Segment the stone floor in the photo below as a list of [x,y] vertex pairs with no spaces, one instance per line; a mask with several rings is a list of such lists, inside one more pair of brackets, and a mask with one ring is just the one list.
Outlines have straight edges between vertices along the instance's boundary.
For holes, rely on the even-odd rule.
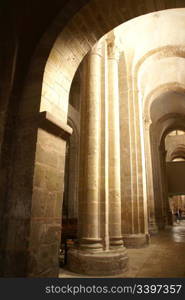
[[[121,275],[115,277],[138,278],[144,277],[147,278],[153,277],[155,278],[166,277],[185,277],[185,220],[181,220],[179,224],[175,224],[173,227],[169,228],[155,236],[151,237],[151,243],[148,247],[140,249],[128,249],[129,263],[129,268],[127,272]],[[91,276],[88,276],[77,274],[70,272],[65,269],[61,269],[60,275],[59,277],[67,278],[72,277],[78,277],[82,278],[89,277]]]

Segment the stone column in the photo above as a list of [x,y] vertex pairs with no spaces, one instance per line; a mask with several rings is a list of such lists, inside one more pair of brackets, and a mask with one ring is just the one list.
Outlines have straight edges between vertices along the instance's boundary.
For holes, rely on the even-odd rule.
[[173,223],[173,218],[172,213],[170,209],[168,197],[168,185],[167,181],[166,164],[166,158],[167,152],[165,149],[164,143],[159,149],[160,154],[161,166],[162,185],[163,189],[162,190],[163,199],[164,203],[164,213],[165,219],[164,221],[166,226],[170,225],[170,227]]
[[169,206],[168,199],[168,193],[167,182],[166,165],[166,152],[164,144],[163,144],[159,146],[160,165],[161,178],[162,188],[162,196],[163,206],[163,210],[164,226],[167,225],[171,225],[172,221],[172,217]]
[[119,247],[123,246],[123,241],[121,229],[121,192],[120,169],[120,133],[119,110],[119,97],[118,74],[118,66],[119,54],[117,46],[114,37],[110,36],[110,39],[107,40],[108,58],[108,109],[109,113],[108,114],[109,124],[108,128],[109,134],[109,141],[108,145],[109,149],[109,219],[110,247]]
[[159,230],[164,229],[164,206],[162,192],[163,187],[162,184],[161,172],[160,163],[160,156],[158,142],[158,132],[156,127],[155,125],[151,127],[151,129],[150,133],[152,141],[151,146],[151,155],[153,171],[153,176],[154,196],[155,208],[156,216],[156,220],[157,226]]
[[132,169],[131,160],[131,148],[129,118],[129,111],[130,107],[129,102],[129,93],[130,95],[128,72],[127,65],[125,55],[125,53],[121,53],[119,60],[119,80],[120,114],[120,150],[121,156],[120,154],[121,174],[121,189],[122,223],[122,235],[129,233],[127,232],[132,232],[133,224],[132,196],[131,167]]
[[[130,186],[126,197],[123,192],[124,188],[128,189],[123,183],[123,178],[122,181],[122,201],[123,205],[127,207],[128,212],[125,216],[125,218],[122,222],[124,226],[122,226],[123,238],[124,243],[126,247],[131,248],[137,248],[142,247],[148,245],[149,241],[148,227],[147,218],[147,204],[145,168],[144,151],[143,129],[142,118],[142,104],[141,106],[142,101],[141,94],[137,87],[137,82],[133,76],[132,71],[132,61],[131,59],[127,62],[128,68],[127,67],[128,76],[127,74],[128,94],[128,111],[129,133],[129,146],[127,151],[129,151],[129,157],[130,169],[129,174],[130,178]],[[126,164],[121,157],[122,163],[122,169],[126,168]],[[121,100],[125,102],[125,99]],[[123,133],[123,127],[122,129],[122,135]],[[121,152],[121,156],[123,155]]]
[[146,177],[147,195],[148,208],[149,222],[149,233],[152,234],[156,234],[158,231],[156,220],[155,204],[154,195],[153,175],[153,170],[152,161],[151,152],[152,134],[150,137],[150,131],[151,123],[152,122],[148,121],[144,123],[145,127],[145,148],[146,168]]
[[102,245],[100,235],[99,212],[99,208],[100,196],[99,198],[100,180],[99,176],[100,168],[100,148],[101,110],[101,62],[102,56],[101,45],[98,43],[93,49],[85,61],[84,68],[84,75],[82,83],[84,85],[83,90],[81,109],[81,127],[80,150],[80,166],[79,199],[79,244],[81,249],[85,249],[98,250],[102,248]]
[[[96,44],[83,63],[83,71],[81,109],[81,125],[80,148],[80,161],[79,204],[78,227],[79,231],[78,238],[78,242],[76,246],[68,251],[68,268],[72,271],[83,274],[94,275],[113,275],[123,273],[127,265],[128,258],[123,247],[115,251],[107,247],[104,250],[104,245],[105,235],[102,229],[102,216],[105,212],[103,202],[105,193],[102,189],[106,189],[105,178],[102,180],[101,164],[104,164],[105,157],[101,157],[102,147],[105,147],[105,143],[100,135],[103,124],[102,119],[102,113],[105,113],[105,110],[101,109],[103,101],[101,88],[102,84],[102,76],[101,72],[102,68],[102,46],[101,41]],[[112,219],[115,223],[111,228],[112,236],[116,238],[114,241],[117,246],[117,236],[121,239],[119,230],[117,230],[117,220],[114,214]],[[113,206],[113,199],[111,200],[112,210],[116,212],[117,206]],[[117,196],[115,195],[115,203],[117,203]],[[114,178],[119,182],[119,178]],[[119,243],[122,245],[122,241]]]

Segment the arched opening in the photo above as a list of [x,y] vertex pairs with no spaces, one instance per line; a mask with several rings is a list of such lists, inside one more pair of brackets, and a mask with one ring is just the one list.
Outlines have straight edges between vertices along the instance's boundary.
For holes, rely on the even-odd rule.
[[185,131],[181,129],[182,130],[174,130],[167,134],[165,139],[166,157],[167,172],[168,180],[168,191],[170,208],[172,212],[173,218],[173,224],[180,223],[184,216],[184,190],[183,186],[185,185],[181,182],[181,178],[184,176],[185,168],[184,162],[185,154],[185,139],[184,141]]
[[[146,143],[146,147],[151,147],[151,154],[153,170],[153,187],[155,203],[154,204],[156,213],[157,221],[159,225],[159,228],[164,228],[166,224],[171,224],[171,213],[169,209],[168,193],[168,189],[166,167],[166,160],[168,160],[169,154],[166,149],[165,145],[165,141],[166,137],[169,133],[173,135],[173,131],[177,129],[181,137],[181,130],[183,130],[184,106],[184,92],[181,84],[174,84],[173,82],[168,84],[168,86],[162,86],[149,95],[149,97],[146,102],[145,115],[147,119],[146,124],[148,124],[145,129],[146,138],[149,140],[148,145]],[[173,147],[170,140],[169,144]],[[147,168],[150,168],[150,165],[148,164]],[[173,139],[173,136],[168,139]]]
[[[127,153],[121,153],[120,159],[123,163],[122,168],[123,173],[121,177],[123,186],[123,192],[121,200],[122,216],[121,222],[123,238],[124,243],[127,248],[131,247],[140,247],[146,244],[145,230],[146,216],[143,212],[147,210],[145,205],[147,184],[143,179],[145,175],[144,160],[143,162],[142,152],[147,144],[142,146],[142,133],[143,127],[147,125],[142,123],[142,116],[146,111],[141,109],[146,107],[148,92],[151,98],[150,91],[145,91],[146,87],[142,80],[145,81],[147,75],[144,70],[139,70],[138,64],[136,59],[136,72],[139,78],[137,82],[134,72],[133,82],[126,79],[128,75],[133,76],[128,67],[128,55],[127,51],[134,51],[133,41],[129,44],[129,36],[132,31],[131,23],[143,21],[139,17],[136,22],[135,20],[129,22],[129,31],[126,25],[116,28],[115,30],[104,37],[101,40],[88,56],[97,55],[97,51],[103,62],[100,73],[104,75],[103,90],[103,97],[109,89],[109,72],[108,75],[108,81],[106,81],[106,59],[111,53],[111,61],[115,58],[116,49],[119,49],[120,55],[116,58],[118,62],[118,79],[114,75],[114,85],[118,84],[120,96],[120,139],[123,143],[120,148]],[[164,141],[164,134],[171,129],[172,125],[169,125],[170,120],[176,115],[184,109],[183,92],[182,84],[180,84],[170,75],[169,81],[173,81],[166,86],[161,85],[162,78],[156,83],[160,86],[161,94],[150,100],[150,117],[155,136],[157,145],[158,157],[158,174],[154,174],[157,186],[161,180],[160,199],[157,204],[154,200],[153,214],[158,224],[159,229],[172,224],[172,215],[169,206],[167,186],[167,180],[164,156],[165,152]],[[127,179],[129,168],[131,168],[132,175],[128,178],[132,181],[134,189],[128,189],[126,194],[124,186]],[[125,88],[132,90],[134,85],[139,85],[139,91],[130,92],[132,101],[126,93]],[[166,57],[164,52],[164,48],[160,48],[159,51],[162,58],[162,65]],[[132,165],[125,168],[125,157],[132,161]],[[117,44],[112,53],[109,44],[114,45],[115,40],[119,41],[119,45]],[[106,53],[103,47],[105,41],[108,42],[108,52]],[[129,198],[135,209],[129,209]],[[130,145],[124,146],[126,139],[128,144],[128,135],[130,139]],[[106,123],[106,106],[105,108],[103,120]],[[126,104],[123,98],[123,94],[127,99],[128,103],[126,108]],[[136,169],[136,186],[133,172]],[[172,64],[178,64],[178,61],[172,59]],[[153,70],[152,76],[157,76],[156,70]],[[136,157],[139,162],[134,165],[134,161]],[[87,76],[89,68],[87,63],[86,76]],[[128,123],[123,118],[123,116],[128,118]],[[135,143],[137,139],[137,150],[135,150],[136,145]],[[123,46],[127,40],[127,47]],[[136,152],[131,154],[132,148]],[[157,61],[149,62],[152,69],[151,64]],[[140,170],[142,177],[138,176]],[[125,126],[129,132],[125,132]],[[150,82],[151,89],[154,88]],[[103,165],[104,169],[106,170],[106,165]],[[139,190],[139,179],[141,185]],[[106,135],[106,128],[103,134]],[[111,86],[113,91],[115,86]],[[132,211],[129,216],[128,211]],[[140,214],[143,214],[143,220]],[[100,75],[99,79],[102,84]],[[178,131],[181,136],[182,132]],[[177,54],[175,50],[174,56]],[[147,66],[141,68],[149,68]],[[102,52],[101,45],[104,51]],[[125,68],[123,73],[123,66]],[[142,225],[144,229],[142,232]]]
[[[22,141],[25,137],[28,143],[22,151],[25,155],[31,139],[32,148],[30,158],[25,165],[25,169],[31,169],[31,174],[26,174],[26,179],[29,187],[26,191],[27,207],[25,213],[28,220],[24,228],[24,236],[29,236],[29,240],[24,244],[25,248],[21,250],[25,255],[26,267],[17,270],[17,274],[25,274],[29,276],[58,276],[58,251],[60,246],[62,199],[64,188],[65,163],[66,143],[73,130],[67,124],[68,102],[71,83],[75,73],[82,59],[97,41],[107,32],[127,20],[146,13],[163,9],[172,8],[163,1],[155,5],[152,0],[150,5],[142,6],[136,1],[125,2],[121,1],[91,1],[88,5],[81,9],[62,31],[60,21],[54,24],[55,35],[51,30],[41,42],[33,59],[26,83],[19,112],[19,120],[17,128],[17,142],[15,148],[17,152]],[[125,260],[123,265],[119,266],[119,272],[125,268],[127,257],[122,247],[121,255],[116,247],[122,246],[122,232],[126,243],[145,243],[148,237],[147,206],[147,197],[152,198],[151,192],[153,181],[150,171],[146,180],[147,167],[145,170],[146,161],[151,165],[150,156],[145,160],[144,154],[145,144],[144,134],[143,111],[147,97],[157,88],[151,81],[150,75],[146,76],[146,60],[151,66],[152,73],[157,75],[152,60],[156,54],[158,59],[164,57],[162,64],[165,70],[167,60],[174,67],[172,56],[179,57],[174,61],[177,66],[181,66],[183,78],[183,49],[176,51],[176,47],[166,46],[167,41],[163,44],[149,46],[143,43],[142,53],[129,51],[136,48],[131,41],[128,48],[124,48],[121,55],[122,61],[121,67],[125,66],[129,80],[124,80],[125,88],[121,92],[125,100],[124,105],[120,102],[121,122],[117,122],[115,117],[119,115],[118,105],[114,107],[114,118],[109,114],[109,122],[116,127],[114,134],[109,130],[108,135],[112,134],[113,147],[110,141],[106,147],[110,150],[112,158],[101,150],[101,157],[105,156],[105,163],[101,170],[102,175],[109,163],[106,159],[113,160],[111,171],[114,179],[109,184],[114,184],[113,192],[114,196],[110,202],[112,207],[107,206],[105,201],[98,204],[99,213],[96,221],[104,225],[97,228],[94,223],[94,210],[98,208],[94,200],[88,207],[88,215],[87,230],[83,225],[87,217],[85,203],[80,203],[86,214],[81,219],[81,233],[87,235],[79,237],[90,247],[95,244],[97,248],[105,250],[110,246],[115,249],[113,258],[107,257],[103,251],[98,259],[107,266],[107,259],[110,263],[108,270],[120,259],[120,254]],[[122,129],[121,140],[125,142],[124,135],[124,123],[129,129],[125,138],[130,143],[127,151],[121,159],[121,164],[118,160],[120,150],[115,141],[120,138],[116,134],[119,130],[119,125]],[[88,159],[86,159],[86,167],[81,170],[86,185],[90,177],[88,171]],[[118,79],[118,74],[114,64],[109,61],[109,67],[113,69],[109,76]],[[111,60],[115,59],[114,47],[108,42],[108,54]],[[158,24],[154,20],[162,18],[163,11],[152,15],[154,30]],[[13,180],[14,186],[27,172],[23,170],[18,179],[16,171]],[[123,197],[127,198],[127,203],[122,205],[119,201],[121,188],[123,186]],[[164,18],[168,19],[168,15],[178,14],[178,10],[164,11]],[[109,95],[118,96],[114,83],[109,89]],[[85,141],[84,146],[88,148],[91,142],[101,147],[100,142],[96,139],[92,141]],[[115,170],[115,165],[125,172],[121,180]],[[155,215],[155,202],[149,203],[151,214]],[[100,188],[99,192],[105,200],[107,195],[106,190]],[[125,170],[123,157],[128,157],[129,167]],[[107,213],[111,216],[112,228],[108,227]],[[22,153],[20,153],[15,163],[15,168],[22,159]],[[92,127],[84,128],[84,137],[90,128],[96,131],[98,127]],[[175,85],[179,78],[170,78],[169,82]],[[168,85],[164,78],[160,78],[160,85]],[[92,116],[89,112],[92,107],[88,106],[86,111],[89,118]],[[82,196],[86,195],[87,189],[81,189]],[[124,205],[128,207],[128,213],[121,209]],[[162,136],[164,130],[159,124],[160,133]],[[102,176],[98,184],[104,179],[106,184],[106,176]],[[181,35],[175,45],[184,39]],[[101,128],[101,134],[106,135],[106,131]],[[10,197],[17,193],[15,187]],[[129,114],[129,122],[123,123]],[[129,221],[123,225],[122,218]],[[167,28],[165,28],[166,37],[169,37]],[[125,74],[121,73],[121,78],[126,79]],[[112,202],[116,199],[117,205],[113,206]],[[58,32],[59,34],[56,41],[52,44]],[[176,7],[174,3],[170,2],[171,7]],[[124,188],[129,181],[128,190]],[[125,149],[122,143],[120,149]],[[148,190],[148,181],[151,185]],[[98,158],[92,162],[97,163]],[[131,116],[135,116],[133,122]],[[24,196],[21,200],[24,204]],[[98,272],[96,268],[92,272]],[[135,8],[131,9],[134,3]],[[103,107],[96,107],[97,110]],[[97,148],[93,148],[96,153]],[[115,152],[111,152],[112,147]],[[119,186],[115,185],[119,181]],[[92,194],[96,191],[92,189]]]

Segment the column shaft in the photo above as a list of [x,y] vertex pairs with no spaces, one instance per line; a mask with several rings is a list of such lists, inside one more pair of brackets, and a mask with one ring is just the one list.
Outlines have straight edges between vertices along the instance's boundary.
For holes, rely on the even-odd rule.
[[154,194],[153,175],[152,159],[151,155],[151,150],[152,136],[150,136],[150,132],[151,122],[149,122],[149,121],[145,123],[145,148],[146,162],[146,166],[147,186],[147,199],[148,205],[149,225],[149,230],[150,234],[154,234],[158,232],[158,229],[156,223],[156,216],[155,207]]
[[118,60],[117,51],[115,43],[111,39],[111,42],[108,41],[108,97],[109,115],[108,113],[109,121],[109,183],[109,220],[110,246],[114,247],[117,246],[122,246],[123,244],[121,229],[121,193],[120,170],[120,133],[119,110],[119,98],[118,75]]
[[[123,237],[124,245],[129,248],[139,248],[148,245],[149,241],[148,227],[147,216],[147,203],[146,180],[145,158],[143,133],[142,112],[142,95],[138,89],[136,81],[132,73],[132,61],[130,60],[126,63],[131,67],[128,67],[127,72],[127,79],[128,91],[127,95],[128,107],[129,140],[129,155],[130,171],[129,170],[130,178],[130,185],[129,192],[126,197],[124,196],[123,189],[126,188],[122,183],[122,201],[124,205],[128,208],[128,212],[125,217],[123,229]],[[122,170],[125,166],[126,169],[126,162],[122,161]],[[122,99],[123,103],[126,99]],[[121,156],[123,155],[121,152]]]
[[[79,210],[78,222],[79,230],[79,247],[69,248],[68,255],[68,268],[73,271],[90,275],[114,275],[123,273],[127,266],[128,258],[124,247],[109,248],[109,234],[111,237],[110,245],[122,246],[121,227],[120,185],[120,170],[119,161],[120,157],[119,148],[119,117],[117,123],[116,119],[119,113],[118,106],[117,91],[112,93],[114,97],[109,105],[109,110],[114,115],[107,120],[109,124],[108,129],[108,135],[104,131],[105,121],[103,115],[105,112],[103,98],[107,98],[101,90],[103,76],[101,72],[102,64],[99,45],[98,43],[92,50],[84,63],[85,71],[83,82],[84,89],[81,110],[81,141],[80,159]],[[110,182],[105,180],[105,161],[106,165],[108,160],[110,167],[108,174],[108,179],[111,176]],[[110,136],[111,140],[107,143],[106,137]],[[113,75],[118,72],[113,68]],[[109,205],[111,207],[107,218],[108,209]],[[107,195],[107,184],[108,186],[108,198]],[[106,113],[106,118],[110,116]],[[102,229],[102,224],[106,226]],[[111,154],[108,156],[107,151]]]
[[80,248],[90,248],[95,250],[102,247],[100,238],[99,209],[99,195],[100,149],[100,140],[101,118],[101,48],[98,43],[87,58],[84,68],[84,76],[83,80],[84,90],[81,108],[81,131],[80,162],[81,172],[80,176],[79,211],[79,226]]

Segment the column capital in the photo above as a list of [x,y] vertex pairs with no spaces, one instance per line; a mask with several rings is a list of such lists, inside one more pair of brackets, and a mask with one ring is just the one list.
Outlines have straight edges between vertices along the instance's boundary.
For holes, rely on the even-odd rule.
[[115,33],[111,34],[113,33],[109,34],[107,40],[106,38],[107,43],[107,47],[108,59],[113,59],[118,60],[119,58],[119,46],[118,41],[114,34]]

